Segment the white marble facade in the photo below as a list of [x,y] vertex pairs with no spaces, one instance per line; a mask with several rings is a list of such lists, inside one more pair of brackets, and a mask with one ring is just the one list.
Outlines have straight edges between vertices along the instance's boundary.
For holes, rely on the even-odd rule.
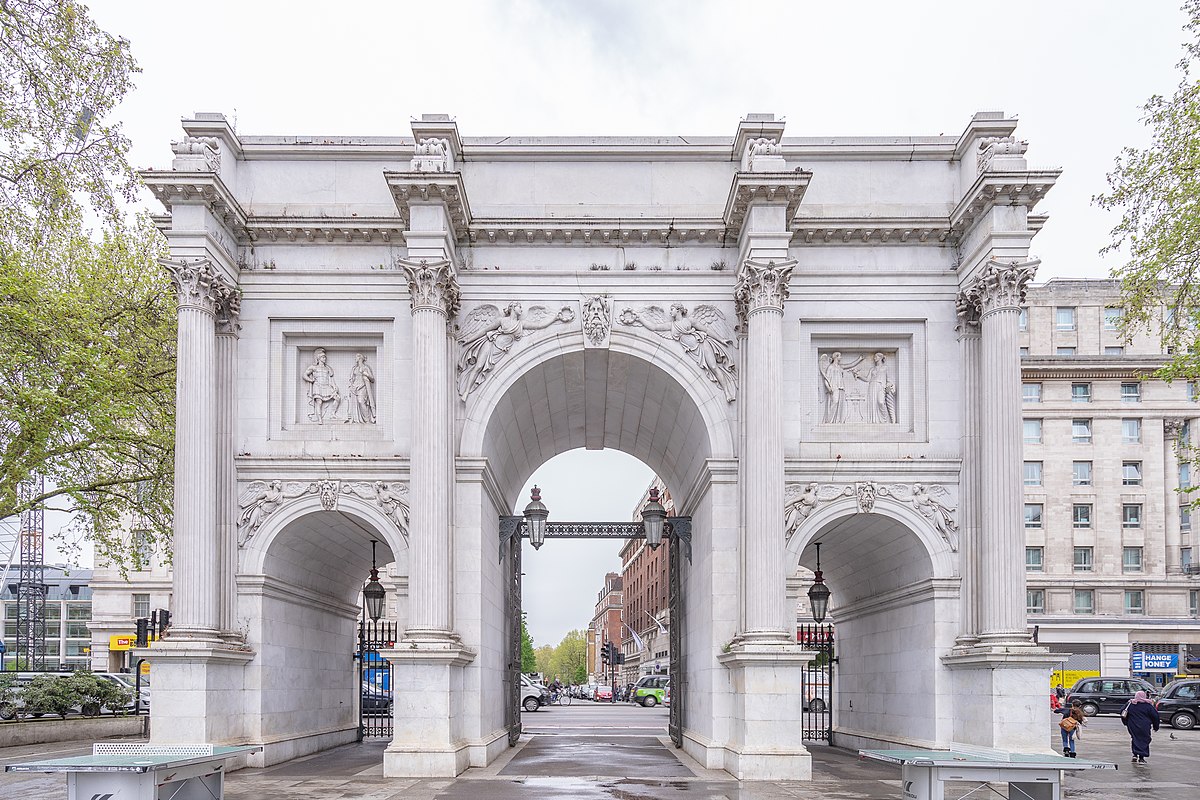
[[1028,169],[1013,118],[980,112],[958,136],[791,137],[771,114],[748,114],[731,137],[462,137],[450,116],[422,115],[406,137],[239,136],[219,113],[187,119],[171,170],[146,172],[145,180],[169,212],[161,218],[181,299],[177,502],[174,636],[154,649],[156,739],[264,744],[258,763],[271,763],[354,739],[356,690],[350,659],[358,593],[369,567],[371,538],[406,583],[404,638],[390,654],[399,669],[396,734],[383,764],[386,775],[453,775],[489,763],[507,746],[501,697],[503,588],[497,556],[497,516],[514,508],[521,485],[544,460],[573,447],[624,449],[654,468],[693,523],[693,561],[685,567],[685,749],[703,764],[745,778],[808,778],[812,763],[799,736],[800,669],[810,656],[796,645],[787,580],[821,553],[841,642],[834,727],[837,743],[1031,748],[1026,734],[1044,723],[1047,655],[1025,635],[1017,309],[1035,267],[1028,246],[1045,219],[1033,211],[1059,172]]

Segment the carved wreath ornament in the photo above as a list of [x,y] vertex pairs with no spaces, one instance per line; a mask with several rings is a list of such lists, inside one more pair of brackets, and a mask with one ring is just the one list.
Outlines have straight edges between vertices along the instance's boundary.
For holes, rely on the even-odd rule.
[[337,511],[340,496],[352,494],[362,499],[374,502],[395,524],[407,545],[409,521],[408,487],[404,483],[376,481],[343,482],[338,480],[291,481],[252,481],[238,499],[241,510],[237,520],[239,532],[239,547],[244,547],[257,532],[266,520],[289,501],[310,494],[317,494],[325,511]]
[[856,497],[859,513],[872,513],[878,497],[890,498],[910,506],[926,518],[952,549],[957,551],[958,525],[954,518],[955,508],[945,504],[951,496],[944,486],[920,483],[881,485],[874,482],[862,482],[840,485],[820,484],[813,482],[804,485],[792,484],[787,487],[785,498],[785,536],[787,541],[818,506],[843,497]]

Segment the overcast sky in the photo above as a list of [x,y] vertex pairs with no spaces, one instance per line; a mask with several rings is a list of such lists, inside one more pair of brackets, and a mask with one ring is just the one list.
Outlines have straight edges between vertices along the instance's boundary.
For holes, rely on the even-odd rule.
[[[1176,2],[896,2],[705,2],[701,0],[509,0],[420,3],[92,0],[90,10],[102,28],[128,39],[144,72],[119,112],[134,143],[133,162],[143,167],[170,167],[169,142],[180,135],[179,119],[198,111],[224,111],[245,134],[409,135],[409,119],[424,113],[450,113],[464,135],[656,134],[731,135],[746,112],[772,112],[787,119],[786,135],[958,135],[976,110],[1001,110],[1018,116],[1031,167],[1063,167],[1064,176],[1037,209],[1051,216],[1032,249],[1043,261],[1038,280],[1059,276],[1100,277],[1112,266],[1097,256],[1116,220],[1089,205],[1121,145],[1145,142],[1138,106],[1152,93],[1170,93],[1177,83],[1183,18]],[[556,643],[567,630],[587,625],[605,571],[619,568],[614,545],[610,560],[579,542],[548,547],[527,559],[526,607],[536,643]],[[628,519],[651,471],[623,454],[571,453],[547,463],[537,475],[554,519]]]

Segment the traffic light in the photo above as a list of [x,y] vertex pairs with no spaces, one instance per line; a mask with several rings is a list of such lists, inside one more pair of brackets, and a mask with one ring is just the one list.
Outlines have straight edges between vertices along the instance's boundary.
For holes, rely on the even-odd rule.
[[138,618],[135,622],[136,637],[135,641],[136,647],[141,648],[149,647],[149,636],[150,620],[147,618]]
[[158,609],[158,637],[163,639],[171,623],[171,612],[166,609]]
[[609,665],[610,661],[610,651],[611,643],[607,642],[602,646],[601,655],[602,661],[605,666]]

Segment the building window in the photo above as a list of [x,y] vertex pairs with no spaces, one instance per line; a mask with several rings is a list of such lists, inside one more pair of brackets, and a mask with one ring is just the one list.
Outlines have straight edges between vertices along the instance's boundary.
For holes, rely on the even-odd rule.
[[1123,504],[1122,509],[1122,528],[1141,528],[1142,504]]
[[1024,464],[1024,486],[1041,486],[1043,481],[1042,479],[1043,473],[1043,462],[1037,461],[1026,461]]
[[1125,348],[1122,346],[1104,346],[1104,355],[1113,356],[1123,356],[1125,352]]
[[138,594],[136,593],[132,595],[132,609],[134,618],[148,618],[150,615],[150,594]]
[[1126,614],[1135,615],[1141,615],[1145,613],[1144,604],[1144,594],[1143,590],[1125,590],[1124,595],[1124,609]]
[[[1081,382],[1071,384],[1071,398],[1072,402],[1081,403],[1087,403],[1091,402],[1091,383]],[[1068,354],[1073,356],[1073,353]]]
[[1190,463],[1184,462],[1179,465],[1178,474],[1180,489],[1187,489],[1191,487],[1190,478]]
[[1141,384],[1136,382],[1123,382],[1121,385],[1121,398],[1122,402],[1140,402],[1141,398]]
[[1044,563],[1044,548],[1039,546],[1035,547],[1026,546],[1026,568],[1027,572],[1042,572]]
[[1075,546],[1074,553],[1073,568],[1075,572],[1091,572],[1093,569],[1093,548],[1090,546]]
[[1073,346],[1060,346],[1056,348],[1056,356],[1070,357],[1076,355],[1076,348]]
[[1125,461],[1122,465],[1122,485],[1127,486],[1138,486],[1142,485],[1142,465],[1140,461]]
[[1192,564],[1192,551],[1191,547],[1182,547],[1180,550],[1180,565],[1185,569]]
[[1024,504],[1024,524],[1025,528],[1042,528],[1042,520],[1043,504]]
[[1092,517],[1092,504],[1073,504],[1072,509],[1073,528],[1090,528],[1092,525],[1091,517]]
[[1063,331],[1071,331],[1075,330],[1075,309],[1072,307],[1058,307],[1055,311],[1055,323],[1056,330]]
[[1141,420],[1138,418],[1124,418],[1122,421],[1122,439],[1123,443],[1141,443]]
[[1179,514],[1181,531],[1191,531],[1191,523],[1190,506],[1181,506]]
[[1187,399],[1192,402],[1197,402],[1200,398],[1200,384],[1195,381],[1187,381]]
[[1043,421],[1040,419],[1023,419],[1023,439],[1025,444],[1040,444],[1042,441],[1042,429]]
[[1028,329],[1028,307],[1020,307],[1019,316],[1018,320],[1019,324],[1019,330],[1024,331]]
[[1125,573],[1140,573],[1143,569],[1142,563],[1143,551],[1143,547],[1127,547],[1123,547],[1122,571]]
[[1030,355],[1030,351],[1028,347],[1019,347],[1019,357],[1027,357]]
[[1123,314],[1123,308],[1106,307],[1104,310],[1104,329],[1108,331],[1115,331],[1119,330]]
[[1200,615],[1200,590],[1193,590],[1189,590],[1189,614],[1193,617]]
[[1041,614],[1045,612],[1044,590],[1038,589],[1027,589],[1027,614]]
[[1072,481],[1074,486],[1088,486],[1092,485],[1092,461],[1073,461]]
[[1023,402],[1041,402],[1042,396],[1042,383],[1023,383]]
[[1074,614],[1085,614],[1089,615],[1094,613],[1094,591],[1090,589],[1076,589],[1074,592]]
[[1092,440],[1092,421],[1089,419],[1074,419],[1072,422],[1072,441],[1075,443],[1090,443]]

